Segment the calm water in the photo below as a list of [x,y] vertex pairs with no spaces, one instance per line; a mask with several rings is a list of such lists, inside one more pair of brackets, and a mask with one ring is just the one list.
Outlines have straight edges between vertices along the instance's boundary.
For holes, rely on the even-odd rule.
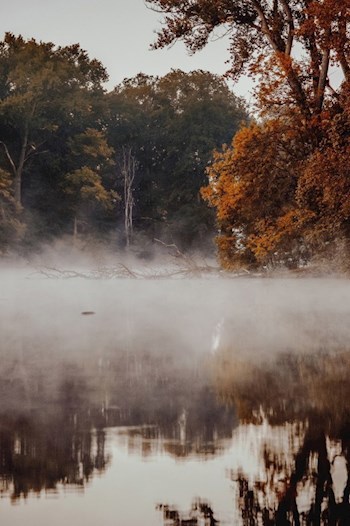
[[349,525],[350,463],[350,352],[349,341],[350,285],[340,280],[233,281],[151,282],[67,280],[61,282],[8,273],[0,292],[1,329],[0,398],[0,515],[2,524],[38,526],[72,524],[113,526],[162,525],[190,524],[195,525]]

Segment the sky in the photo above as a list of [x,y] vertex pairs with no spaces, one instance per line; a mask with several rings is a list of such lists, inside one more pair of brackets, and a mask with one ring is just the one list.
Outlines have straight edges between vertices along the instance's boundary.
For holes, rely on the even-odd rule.
[[[181,41],[168,49],[151,51],[149,46],[155,41],[157,29],[161,27],[162,15],[147,8],[143,0],[10,0],[0,0],[1,11],[0,30],[1,39],[6,31],[28,38],[52,42],[58,45],[66,45],[78,43],[88,52],[90,58],[98,58],[106,68],[110,78],[106,88],[110,90],[125,78],[134,76],[140,72],[153,75],[163,76],[173,68],[188,71],[199,69],[207,70],[217,74],[223,74],[229,67],[224,63],[229,57],[226,38],[216,38],[202,51],[190,57]],[[251,83],[244,78],[234,89],[235,93],[245,97],[249,102]]]

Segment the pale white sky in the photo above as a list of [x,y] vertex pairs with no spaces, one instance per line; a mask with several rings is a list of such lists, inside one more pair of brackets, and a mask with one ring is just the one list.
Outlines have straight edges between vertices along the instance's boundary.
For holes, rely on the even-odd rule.
[[[160,27],[161,15],[149,10],[141,0],[0,0],[1,13],[0,24],[0,39],[7,30],[17,35],[21,34],[26,38],[34,37],[38,40],[49,41],[59,45],[68,45],[77,42],[88,51],[90,58],[98,58],[107,69],[110,79],[107,88],[111,89],[126,77],[131,77],[140,72],[161,76],[169,72],[171,68],[178,68],[187,71],[202,69],[221,74],[228,68],[225,62],[228,58],[227,40],[221,38],[214,41],[202,52],[189,56],[183,44],[179,42],[170,49],[150,51],[149,46],[155,39],[155,30]],[[250,82],[242,80],[233,91],[249,100]]]

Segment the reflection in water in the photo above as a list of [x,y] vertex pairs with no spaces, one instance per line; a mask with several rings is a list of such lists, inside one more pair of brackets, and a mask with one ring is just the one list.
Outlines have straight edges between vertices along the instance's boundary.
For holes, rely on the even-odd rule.
[[234,412],[219,402],[204,369],[199,373],[198,364],[180,370],[165,354],[160,357],[146,352],[142,354],[129,352],[100,356],[97,363],[86,360],[84,364],[71,362],[58,362],[50,368],[41,360],[36,360],[32,353],[3,362],[0,380],[1,401],[0,424],[0,494],[15,500],[43,490],[52,491],[60,487],[84,488],[95,473],[103,473],[110,463],[110,457],[105,451],[105,429],[118,426],[121,435],[126,434],[129,455],[139,455],[143,458],[166,454],[178,459],[193,457],[208,458],[216,455],[223,449],[222,438],[230,437],[234,423]]
[[93,433],[89,426],[89,420],[78,413],[70,414],[63,413],[54,415],[31,415],[3,416],[0,420],[0,490],[1,496],[10,496],[12,500],[28,496],[30,492],[39,493],[43,490],[55,490],[58,484],[73,485],[77,488],[82,487],[89,481],[94,472],[103,472],[109,460],[105,453],[105,432],[101,429],[95,429]]
[[[109,471],[114,475],[108,484],[118,486],[121,497],[108,525],[120,516],[124,525],[159,524],[159,517],[166,525],[189,524],[210,526],[218,521],[222,525],[238,526],[331,525],[350,525],[349,497],[350,493],[350,410],[348,403],[350,396],[350,354],[344,351],[301,354],[294,352],[278,353],[266,363],[251,360],[231,351],[218,349],[210,359],[201,361],[195,356],[184,367],[163,349],[136,351],[124,349],[88,355],[82,360],[62,360],[51,355],[49,361],[32,349],[15,353],[2,361],[0,370],[0,495],[6,500],[31,502],[31,497],[42,492],[58,494],[62,488],[89,489],[87,499],[99,501],[109,489],[94,494],[93,483],[101,475],[108,481]],[[92,518],[84,520],[86,526],[95,525]],[[123,495],[123,487],[128,487],[128,496]],[[33,517],[28,524],[37,524]],[[146,493],[145,501],[139,496]]]
[[243,469],[232,470],[230,475],[237,488],[237,501],[243,525],[329,525],[350,525],[350,507],[349,503],[350,487],[349,465],[350,459],[350,409],[348,405],[350,362],[350,354],[346,352],[303,355],[292,353],[280,354],[276,360],[267,364],[253,364],[223,350],[218,357],[216,365],[218,389],[222,398],[235,406],[242,421],[250,422],[259,427],[268,422],[273,425],[286,426],[288,422],[296,422],[289,430],[288,443],[275,442],[267,438],[259,454],[264,468],[253,477],[247,476]]
[[157,509],[162,511],[164,520],[169,524],[175,526],[185,525],[188,526],[214,526],[220,522],[215,519],[212,508],[208,501],[197,498],[193,500],[191,508],[188,513],[181,512],[177,508],[164,504],[157,505]]

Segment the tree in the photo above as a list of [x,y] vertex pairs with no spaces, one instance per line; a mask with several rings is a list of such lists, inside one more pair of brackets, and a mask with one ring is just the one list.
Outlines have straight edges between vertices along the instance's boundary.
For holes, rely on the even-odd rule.
[[121,171],[124,181],[124,223],[125,229],[126,247],[128,248],[132,239],[133,229],[133,211],[134,205],[133,188],[136,172],[136,162],[135,158],[132,154],[132,149],[123,147],[122,152],[122,162]]
[[137,163],[134,188],[135,214],[135,227],[151,233],[153,237],[161,237],[189,245],[200,238],[204,239],[213,228],[213,216],[201,201],[199,195],[200,188],[205,182],[205,167],[210,158],[212,150],[231,138],[243,120],[249,119],[243,104],[229,89],[225,81],[209,72],[199,71],[188,73],[176,70],[161,78],[142,75],[127,80],[108,96],[111,115],[109,127],[109,139],[117,154],[124,148],[131,149]]
[[323,123],[324,131],[324,137],[319,147],[313,151],[304,164],[304,168],[298,182],[296,196],[299,207],[308,211],[312,218],[305,233],[309,244],[313,247],[313,250],[323,257],[338,259],[337,265],[349,270],[350,236],[350,138],[349,84],[345,83],[342,88],[341,99],[341,111]]
[[342,71],[345,79],[350,80],[350,53],[349,40],[350,0],[326,0],[322,1],[304,0],[180,0],[145,0],[149,6],[165,14],[163,29],[159,31],[155,48],[167,46],[182,38],[190,52],[195,52],[206,45],[211,34],[219,28],[229,34],[231,65],[228,73],[234,80],[246,74],[260,79],[259,97],[260,107],[264,109],[273,107],[279,109],[287,104],[297,109],[306,120],[320,114],[325,107],[328,96],[337,98],[337,90],[330,84],[329,71],[331,65],[339,67]]
[[8,32],[0,45],[0,143],[3,153],[3,163],[12,175],[14,183],[14,199],[18,211],[22,206],[22,182],[25,169],[29,162],[34,162],[35,157],[45,152],[45,146],[50,136],[58,132],[63,123],[66,125],[80,118],[82,114],[91,112],[95,92],[102,92],[101,83],[107,79],[106,71],[98,61],[89,59],[85,51],[78,45],[57,48],[51,43],[38,42],[33,39],[26,41],[20,36],[16,37]]
[[[203,195],[216,210],[220,233],[218,237],[219,255],[225,267],[240,265],[255,266],[281,263],[290,267],[309,260],[327,244],[333,257],[335,245],[341,240],[345,243],[344,262],[349,249],[348,178],[349,151],[346,138],[350,129],[348,114],[348,91],[350,68],[350,1],[275,0],[223,1],[203,0],[148,0],[149,5],[165,14],[165,27],[158,34],[158,39],[154,47],[164,47],[181,38],[192,53],[205,46],[211,34],[221,28],[230,34],[231,67],[227,74],[234,79],[245,73],[260,81],[257,88],[257,106],[264,121],[260,126],[242,130],[230,149],[216,154],[208,172],[210,186],[203,190]],[[330,67],[336,68],[343,73],[344,82],[338,89],[330,83]],[[335,122],[342,123],[342,133],[335,132]]]
[[68,142],[70,149],[70,157],[71,171],[65,175],[63,183],[64,192],[69,196],[70,203],[70,207],[73,213],[74,223],[73,232],[75,239],[78,233],[78,223],[85,223],[90,219],[89,217],[96,208],[111,209],[116,201],[118,196],[113,190],[107,190],[103,184],[103,175],[107,172],[111,170],[114,165],[113,156],[114,152],[112,148],[108,146],[107,141],[103,133],[95,129],[88,128],[85,132],[73,136]]
[[213,161],[208,168],[209,186],[202,189],[202,194],[209,204],[217,208],[217,219],[220,230],[218,238],[219,256],[224,267],[274,265],[280,263],[295,267],[306,254],[307,248],[303,239],[303,229],[311,214],[299,207],[295,195],[303,163],[309,154],[311,148],[310,139],[298,122],[282,122],[278,119],[268,121],[263,124],[254,123],[238,132],[233,141],[231,147],[215,153]]

